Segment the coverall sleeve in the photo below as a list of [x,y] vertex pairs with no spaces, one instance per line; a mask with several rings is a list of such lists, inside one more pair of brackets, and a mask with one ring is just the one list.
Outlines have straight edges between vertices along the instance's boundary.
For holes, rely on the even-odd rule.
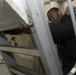
[[72,23],[69,21],[68,22],[57,24],[55,24],[49,23],[49,26],[53,37],[58,38],[64,39],[74,36],[74,32]]
[[21,34],[21,32],[20,28],[16,28],[14,29],[3,31],[5,34],[16,35]]

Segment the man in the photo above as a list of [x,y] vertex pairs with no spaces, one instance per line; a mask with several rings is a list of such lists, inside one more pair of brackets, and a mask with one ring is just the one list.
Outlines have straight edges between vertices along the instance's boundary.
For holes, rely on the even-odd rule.
[[63,74],[66,75],[67,75],[67,72],[68,74],[74,65],[76,61],[76,45],[74,33],[73,28],[72,22],[70,16],[66,15],[68,14],[62,16],[62,15],[59,9],[55,7],[54,8],[50,9],[47,14],[47,15],[49,19],[52,23],[49,24],[49,25],[53,38],[59,39],[58,42],[59,40],[58,44],[59,42],[58,51],[59,56],[62,60],[62,66]]

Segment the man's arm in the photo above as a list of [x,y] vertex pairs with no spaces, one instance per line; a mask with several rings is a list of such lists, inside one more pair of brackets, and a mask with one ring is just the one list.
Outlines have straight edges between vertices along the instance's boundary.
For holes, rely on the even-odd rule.
[[14,29],[2,31],[6,34],[15,35],[21,34],[21,32],[20,28],[16,28]]
[[9,30],[2,31],[6,34],[15,35],[17,35],[23,33],[27,34],[31,34],[31,27],[29,26],[26,27],[22,26],[21,28],[17,28]]
[[58,24],[54,24],[54,25],[50,23],[49,26],[53,37],[58,38],[64,39],[69,38],[74,36],[74,32],[72,22],[70,21],[67,22]]

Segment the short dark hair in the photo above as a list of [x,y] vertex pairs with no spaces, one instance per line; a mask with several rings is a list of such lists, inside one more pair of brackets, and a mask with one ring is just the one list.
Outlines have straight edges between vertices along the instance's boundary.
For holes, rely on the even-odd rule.
[[47,14],[51,11],[56,11],[61,10],[59,8],[55,7],[51,8],[47,13]]

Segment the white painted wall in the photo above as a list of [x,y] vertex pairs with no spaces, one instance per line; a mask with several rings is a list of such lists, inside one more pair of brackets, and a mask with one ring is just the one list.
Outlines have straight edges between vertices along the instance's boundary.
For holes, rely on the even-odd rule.
[[44,8],[46,14],[47,12],[47,11],[53,7],[59,7],[59,4],[55,1],[53,1],[48,4],[44,4],[44,0],[43,2],[44,6],[43,4]]
[[[66,10],[66,9],[68,6],[68,4],[66,0],[65,2],[63,2],[60,6],[60,8],[63,13],[64,14]],[[73,8],[74,7],[76,7],[76,0],[72,1]]]

